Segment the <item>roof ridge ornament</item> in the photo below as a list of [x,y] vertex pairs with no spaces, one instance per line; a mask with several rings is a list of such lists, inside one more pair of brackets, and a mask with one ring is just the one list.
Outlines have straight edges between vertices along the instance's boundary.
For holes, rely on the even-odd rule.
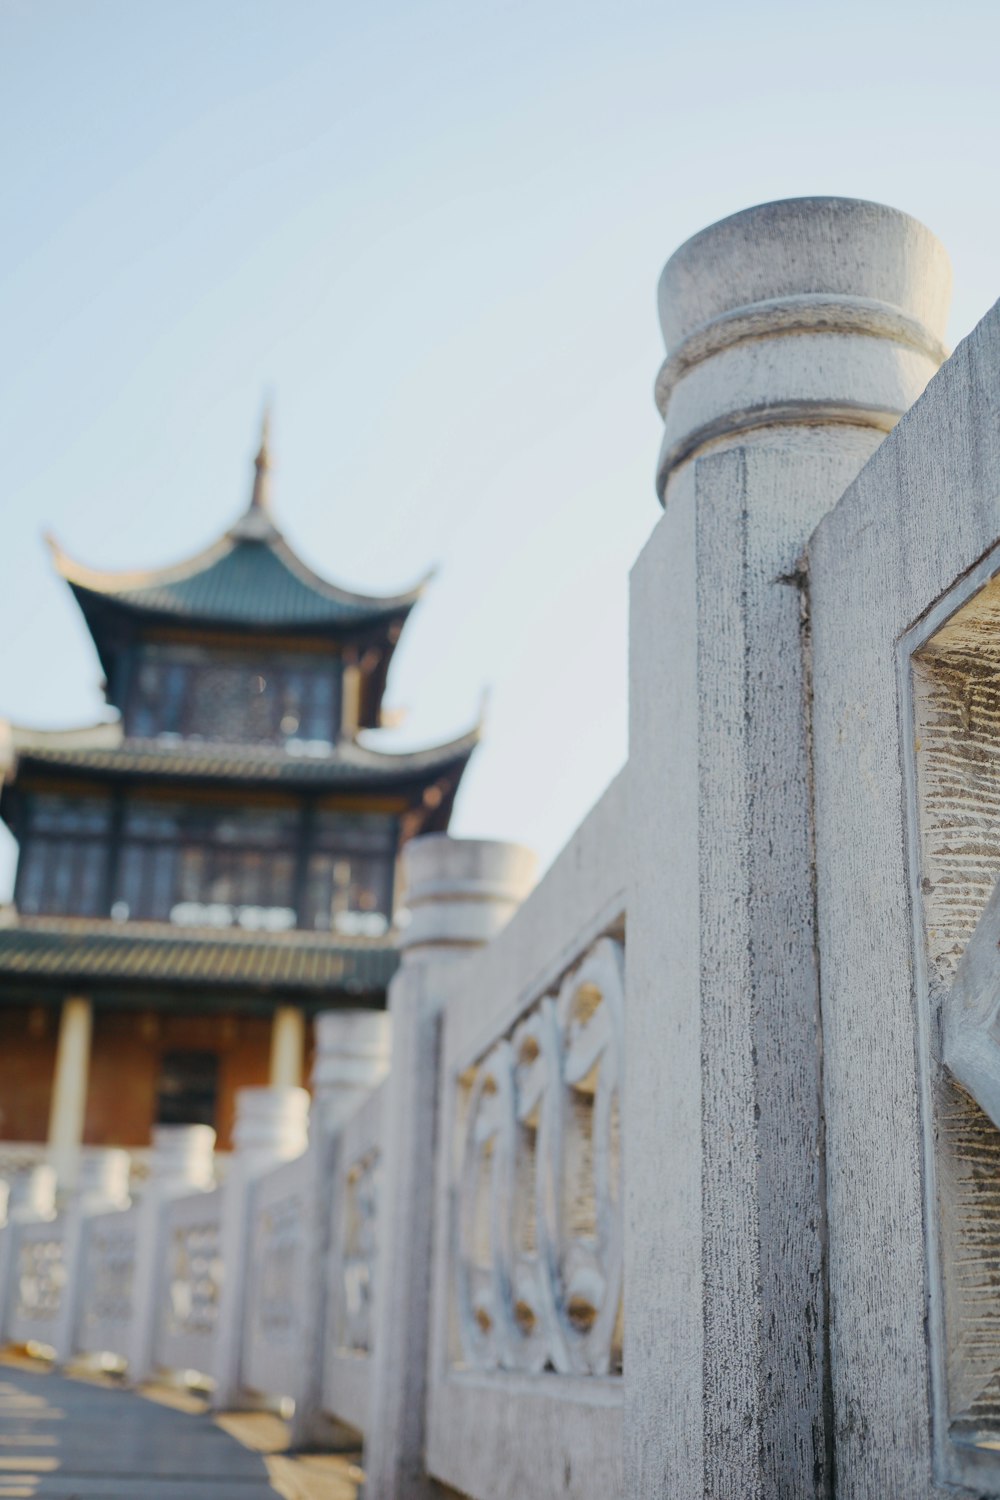
[[246,511],[232,528],[230,533],[234,538],[267,541],[275,538],[280,534],[271,514],[271,478],[272,466],[270,446],[271,426],[271,401],[269,397],[265,402],[262,414],[259,447],[254,460],[255,473],[250,502]]

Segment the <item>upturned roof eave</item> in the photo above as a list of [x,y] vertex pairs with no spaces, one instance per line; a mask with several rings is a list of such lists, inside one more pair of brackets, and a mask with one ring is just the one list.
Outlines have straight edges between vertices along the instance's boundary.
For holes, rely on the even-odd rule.
[[252,637],[261,636],[282,638],[290,641],[314,639],[349,642],[355,639],[366,639],[395,623],[404,624],[416,601],[381,612],[349,619],[274,620],[192,612],[180,609],[169,609],[86,589],[82,585],[70,583],[70,587],[84,617],[105,671],[109,670],[115,654],[115,641],[109,638],[115,618],[134,629],[169,629],[200,635]]
[[24,917],[8,910],[0,924],[0,974],[6,984],[78,983],[132,987],[138,982],[175,991],[195,987],[200,991],[217,989],[230,998],[239,993],[265,995],[292,990],[304,995],[328,996],[333,1004],[337,993],[379,995],[399,960],[393,935],[380,939],[347,939],[301,930],[278,934],[246,933],[237,930],[187,929],[164,923],[114,923],[110,918]]
[[[113,571],[96,570],[71,558],[50,534],[46,538],[56,571],[71,588],[90,624],[87,605],[120,611],[123,615],[155,621],[181,622],[197,628],[222,629],[301,635],[316,634],[350,635],[384,622],[406,617],[422,595],[434,574],[432,569],[407,590],[391,595],[372,595],[349,590],[318,575],[294,551],[276,528],[261,538],[244,536],[236,527],[189,558],[160,569]],[[198,613],[180,604],[166,606],[160,598],[142,599],[144,593],[154,594],[197,577],[221,563],[239,547],[267,548],[313,599],[356,612],[353,618],[270,620],[242,614],[204,612]]]
[[19,727],[11,746],[0,802],[0,817],[9,810],[8,794],[16,791],[23,772],[134,784],[171,782],[180,785],[239,785],[243,787],[313,793],[369,793],[422,789],[445,777],[452,783],[449,794],[453,797],[469,760],[482,735],[478,724],[466,734],[449,742],[408,752],[386,752],[353,742],[328,758],[284,753],[247,755],[241,747],[207,743],[195,750],[186,744],[165,746],[155,741],[123,741],[117,745],[53,745],[51,733],[41,732],[33,742],[31,732]]

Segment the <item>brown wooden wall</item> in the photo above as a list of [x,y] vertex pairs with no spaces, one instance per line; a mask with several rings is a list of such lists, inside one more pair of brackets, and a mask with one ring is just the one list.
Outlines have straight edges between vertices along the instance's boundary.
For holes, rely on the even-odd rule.
[[[86,1145],[148,1147],[156,1110],[158,1081],[163,1053],[186,1050],[215,1052],[220,1058],[217,1125],[220,1149],[230,1149],[235,1093],[241,1087],[268,1085],[272,1022],[268,1017],[194,1016],[98,1008],[94,1015],[90,1071],[83,1140]],[[0,1008],[0,1140],[15,1142],[44,1142],[47,1138],[59,1019],[58,1008],[40,1007]],[[310,1036],[304,1074],[307,1079],[312,1047]]]
[[102,1009],[95,1014],[84,1138],[86,1145],[148,1146],[155,1117],[157,1085],[163,1053],[179,1050],[205,1050],[220,1055],[217,1129],[219,1149],[229,1149],[236,1089],[268,1084],[272,1022],[267,1018],[172,1016],[161,1013],[137,1014],[133,1011],[116,1012]]
[[51,1084],[54,1072],[59,1013],[48,1007],[0,1009],[0,1140],[19,1142],[45,1142],[48,1133]]

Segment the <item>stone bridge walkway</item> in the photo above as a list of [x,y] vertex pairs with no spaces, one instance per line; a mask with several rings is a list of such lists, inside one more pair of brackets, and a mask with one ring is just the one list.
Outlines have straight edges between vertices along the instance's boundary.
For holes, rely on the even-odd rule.
[[307,1456],[297,1459],[282,1454],[284,1426],[273,1417],[224,1414],[214,1421],[198,1398],[160,1388],[133,1392],[111,1387],[111,1382],[64,1376],[15,1358],[0,1360],[0,1500],[186,1500],[351,1500],[355,1500],[360,1473],[349,1459],[339,1456]]

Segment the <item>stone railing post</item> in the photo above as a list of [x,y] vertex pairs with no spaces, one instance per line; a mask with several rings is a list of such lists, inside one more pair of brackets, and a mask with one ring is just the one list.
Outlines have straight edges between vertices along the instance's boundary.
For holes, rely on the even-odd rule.
[[668,261],[660,286],[660,314],[668,355],[656,386],[665,428],[657,485],[666,510],[633,571],[625,1127],[626,1240],[625,1489],[629,1497],[815,1497],[828,1495],[831,1479],[821,1080],[822,1024],[815,945],[809,718],[809,599],[803,549],[812,531],[939,367],[950,283],[945,252],[924,226],[894,209],[844,199],[803,199],[751,208],[696,235]]
[[57,1183],[56,1168],[50,1164],[42,1163],[15,1175],[9,1183],[9,1195],[7,1205],[7,1223],[13,1223],[50,1219],[55,1216]]
[[301,1154],[307,1147],[309,1096],[305,1089],[291,1087],[283,1088],[248,1088],[236,1092],[236,1118],[233,1132],[234,1152],[223,1184],[220,1241],[223,1277],[216,1334],[213,1405],[220,1410],[237,1400],[240,1388],[240,1364],[249,1227],[247,1218],[252,1207],[253,1183],[266,1170]]
[[133,1288],[132,1322],[128,1363],[130,1379],[136,1383],[149,1378],[153,1370],[153,1353],[157,1319],[162,1305],[163,1279],[166,1263],[166,1247],[163,1241],[163,1208],[173,1198],[210,1189],[214,1181],[215,1130],[205,1125],[156,1126],[153,1131],[150,1175],[139,1203]]
[[118,1148],[88,1149],[81,1157],[75,1190],[69,1209],[86,1216],[128,1207],[131,1158],[127,1151]]
[[339,1129],[385,1076],[390,1064],[391,1021],[386,1011],[337,1010],[318,1014],[314,1020],[315,1040],[309,1137],[310,1187],[303,1273],[307,1283],[306,1305],[309,1309],[309,1322],[301,1332],[301,1384],[296,1396],[290,1436],[295,1447],[315,1442],[339,1446],[340,1434],[320,1410],[328,1316],[327,1272],[331,1247],[331,1186],[335,1181]]
[[8,1190],[6,1198],[6,1217],[0,1229],[0,1345],[4,1340],[8,1321],[12,1313],[12,1303],[15,1287],[18,1227],[24,1223],[55,1218],[57,1177],[55,1167],[45,1162],[15,1175],[4,1185]]
[[82,1280],[85,1270],[85,1258],[82,1253],[85,1221],[93,1215],[126,1209],[129,1205],[129,1181],[131,1162],[128,1151],[115,1148],[87,1149],[80,1157],[75,1188],[65,1210],[64,1262],[66,1278],[53,1338],[57,1362],[63,1363],[72,1357],[75,1327],[84,1291]]
[[530,889],[536,869],[532,852],[515,844],[432,835],[413,841],[404,852],[406,898],[411,920],[402,937],[403,962],[389,989],[389,1007],[392,1023],[392,1064],[383,1134],[383,1184],[379,1204],[370,1419],[365,1449],[366,1500],[416,1500],[437,1493],[423,1466],[438,1106],[441,999],[438,980],[442,965],[451,965],[492,938],[504,926]]
[[318,1014],[315,1019],[315,1057],[311,1081],[313,1094],[311,1118],[327,1131],[335,1130],[355,1109],[388,1072],[391,1052],[391,1021],[387,1012],[339,1010]]

